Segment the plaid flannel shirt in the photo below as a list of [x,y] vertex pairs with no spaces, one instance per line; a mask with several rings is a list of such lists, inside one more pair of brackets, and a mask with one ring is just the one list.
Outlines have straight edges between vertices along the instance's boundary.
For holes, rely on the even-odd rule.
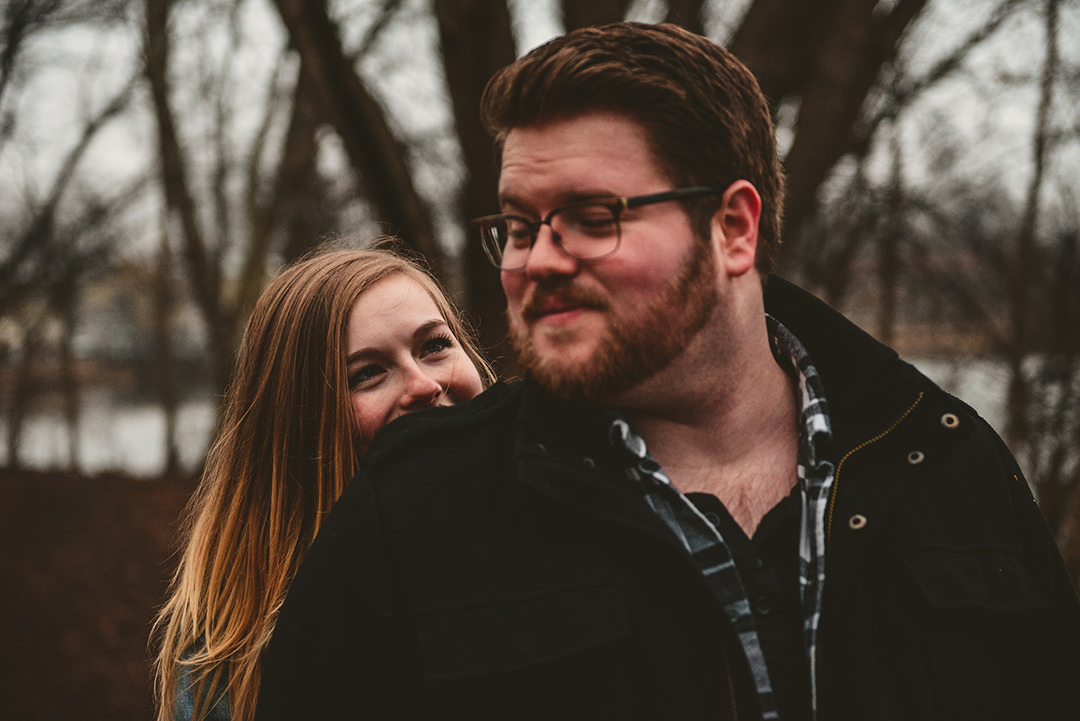
[[[770,677],[758,635],[749,599],[728,545],[720,532],[673,484],[647,450],[644,440],[631,429],[625,418],[613,412],[609,429],[609,442],[628,453],[630,460],[625,471],[627,477],[642,494],[650,507],[678,539],[702,575],[727,617],[744,653],[753,677],[763,719],[769,721],[778,718]],[[797,481],[802,501],[799,542],[800,589],[804,622],[803,640],[809,662],[812,716],[817,717],[817,637],[825,575],[825,540],[824,517],[834,473],[833,465],[819,457],[818,452],[831,438],[831,427],[822,382],[806,351],[794,335],[771,316],[765,316],[773,355],[796,384],[800,411]]]

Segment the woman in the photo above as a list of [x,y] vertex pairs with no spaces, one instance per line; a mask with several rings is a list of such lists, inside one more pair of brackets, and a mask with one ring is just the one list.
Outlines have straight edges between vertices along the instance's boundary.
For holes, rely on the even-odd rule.
[[249,719],[254,714],[260,676],[260,656],[272,633],[279,607],[302,557],[355,470],[375,431],[396,417],[416,409],[467,401],[494,379],[489,368],[470,343],[454,310],[431,276],[412,263],[385,250],[344,250],[315,255],[284,271],[262,294],[248,322],[217,434],[209,452],[202,480],[190,503],[185,524],[186,545],[167,600],[154,626],[162,644],[156,663],[160,721],[175,719]]

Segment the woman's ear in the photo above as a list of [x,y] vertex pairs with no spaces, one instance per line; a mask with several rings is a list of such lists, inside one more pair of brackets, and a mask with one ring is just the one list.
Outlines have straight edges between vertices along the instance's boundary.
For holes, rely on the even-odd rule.
[[738,180],[731,184],[724,193],[720,205],[711,221],[711,239],[719,267],[732,277],[740,276],[751,270],[755,264],[761,203],[760,195],[754,186],[746,180]]

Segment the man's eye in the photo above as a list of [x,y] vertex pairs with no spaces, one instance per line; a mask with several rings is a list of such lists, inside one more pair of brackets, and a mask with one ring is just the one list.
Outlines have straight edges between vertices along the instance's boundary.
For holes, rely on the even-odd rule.
[[371,382],[385,373],[385,369],[376,364],[367,364],[350,374],[348,380],[350,388],[355,388],[361,385]]
[[421,358],[441,352],[453,347],[453,341],[448,335],[439,335],[431,338],[424,342],[422,346],[420,356]]
[[525,222],[510,219],[506,223],[506,233],[507,245],[518,249],[529,247],[532,241],[532,234],[530,229]]
[[597,206],[583,208],[571,213],[566,213],[566,223],[575,231],[592,235],[603,235],[613,233],[616,226],[615,218],[609,209],[603,206]]

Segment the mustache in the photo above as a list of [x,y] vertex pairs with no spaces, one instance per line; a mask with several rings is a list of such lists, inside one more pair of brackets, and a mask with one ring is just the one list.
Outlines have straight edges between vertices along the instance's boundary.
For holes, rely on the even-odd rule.
[[548,312],[554,306],[571,306],[602,310],[608,308],[608,301],[601,292],[567,284],[558,285],[538,285],[528,292],[522,306],[522,317],[528,321],[534,320]]

